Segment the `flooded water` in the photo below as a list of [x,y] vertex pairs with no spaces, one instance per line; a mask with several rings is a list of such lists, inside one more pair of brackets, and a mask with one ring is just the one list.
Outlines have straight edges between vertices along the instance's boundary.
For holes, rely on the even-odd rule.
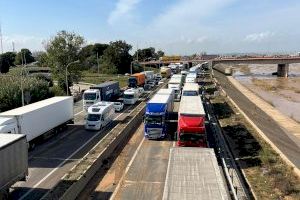
[[289,78],[280,78],[272,75],[272,73],[277,71],[277,65],[236,65],[234,71],[233,76],[245,86],[251,90],[262,98],[276,108],[282,113],[300,123],[300,64],[290,64],[289,74]]

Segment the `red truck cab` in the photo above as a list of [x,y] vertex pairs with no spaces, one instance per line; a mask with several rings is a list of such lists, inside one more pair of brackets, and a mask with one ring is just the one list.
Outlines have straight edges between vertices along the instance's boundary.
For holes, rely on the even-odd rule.
[[183,96],[180,103],[178,118],[177,139],[177,146],[200,147],[207,147],[206,133],[205,128],[205,114],[201,99],[199,96]]

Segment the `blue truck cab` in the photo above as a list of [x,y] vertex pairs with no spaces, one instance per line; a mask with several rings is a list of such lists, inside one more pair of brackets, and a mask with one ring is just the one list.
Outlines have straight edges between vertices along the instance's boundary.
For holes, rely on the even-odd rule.
[[166,94],[162,95],[160,94],[156,94],[156,95],[152,97],[152,99],[147,102],[145,115],[144,118],[144,134],[145,138],[152,139],[158,139],[163,138],[166,136],[167,130],[166,119],[168,119],[168,114],[173,111],[174,100],[174,96],[171,94]]

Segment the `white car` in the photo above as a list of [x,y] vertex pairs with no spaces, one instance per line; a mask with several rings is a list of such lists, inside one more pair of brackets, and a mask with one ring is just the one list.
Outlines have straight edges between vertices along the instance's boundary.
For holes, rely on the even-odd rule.
[[144,88],[142,87],[138,87],[140,88],[137,88],[139,92],[139,95],[142,95],[144,92]]
[[114,106],[115,110],[119,112],[124,108],[124,104],[121,102],[114,102]]

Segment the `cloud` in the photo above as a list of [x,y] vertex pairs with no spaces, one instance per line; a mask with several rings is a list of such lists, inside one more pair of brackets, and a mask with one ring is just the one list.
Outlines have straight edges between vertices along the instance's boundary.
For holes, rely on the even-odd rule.
[[250,42],[260,42],[268,39],[274,36],[275,34],[274,32],[266,31],[267,32],[255,33],[247,35],[246,36],[244,40]]
[[43,45],[42,43],[44,40],[45,39],[37,36],[33,36],[14,34],[16,35],[4,35],[2,39],[3,41],[3,47],[4,51],[12,51],[13,48],[12,45],[13,42],[15,46],[15,50],[17,51],[23,48],[27,48],[31,50],[32,51],[38,50],[42,50],[43,49]]
[[118,0],[118,1],[115,8],[110,14],[108,18],[108,24],[112,25],[121,20],[122,20],[122,18],[126,17],[130,14],[130,10],[131,12],[141,0]]

